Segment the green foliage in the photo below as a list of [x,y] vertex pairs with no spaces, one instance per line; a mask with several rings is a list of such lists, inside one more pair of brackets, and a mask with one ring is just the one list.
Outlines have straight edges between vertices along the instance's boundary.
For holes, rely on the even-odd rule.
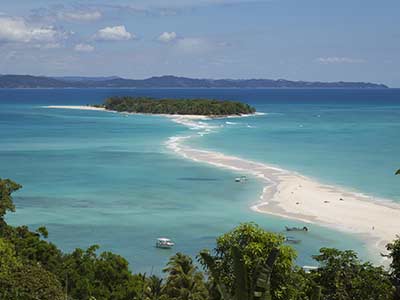
[[208,299],[208,292],[204,282],[202,273],[198,271],[197,267],[195,267],[191,258],[178,252],[177,254],[171,257],[164,271],[167,275],[166,282],[164,290],[166,298],[172,300],[204,300]]
[[248,275],[248,271],[245,263],[244,258],[241,254],[239,247],[234,247],[230,250],[232,251],[233,265],[234,284],[233,284],[235,299],[238,300],[247,300],[248,298],[249,289],[248,284],[249,280]]
[[272,300],[271,289],[271,278],[274,265],[278,258],[279,254],[279,249],[273,248],[270,253],[267,259],[264,263],[259,262],[256,267],[251,283],[250,288],[250,294],[252,295],[252,299],[267,300]]
[[0,180],[0,237],[6,240],[12,244],[17,256],[23,261],[27,261],[31,263],[39,263],[42,267],[51,272],[57,272],[61,264],[61,251],[54,245],[40,239],[40,235],[47,237],[48,233],[45,227],[40,227],[37,234],[30,231],[27,226],[13,227],[7,225],[4,220],[4,217],[7,212],[15,212],[15,206],[12,199],[12,193],[23,187],[9,179]]
[[[264,230],[252,223],[246,223],[240,225],[232,231],[223,235],[217,239],[217,246],[214,250],[215,254],[212,258],[215,262],[213,266],[214,273],[218,275],[222,284],[233,294],[235,287],[234,254],[232,250],[237,247],[242,255],[242,259],[247,271],[247,276],[248,280],[255,277],[258,264],[265,264],[274,248],[279,250],[279,255],[272,269],[271,278],[271,287],[272,299],[297,299],[299,293],[298,288],[303,283],[301,277],[297,278],[294,266],[294,261],[296,257],[296,253],[291,247],[284,245],[284,237]],[[201,264],[208,266],[204,260],[200,259]]]
[[165,299],[163,291],[163,279],[160,278],[154,275],[144,279],[143,300],[160,300]]
[[104,252],[99,255],[95,254],[99,247],[95,245],[90,247],[86,250],[78,249],[64,257],[63,267],[60,276],[65,286],[67,286],[68,294],[74,299],[89,299],[92,297],[99,299],[127,300],[134,299],[139,293],[142,288],[143,283],[136,279],[140,278],[132,275],[128,268],[128,262],[121,256],[108,252]]
[[272,249],[267,260],[262,264],[260,259],[253,274],[252,278],[248,278],[248,270],[244,262],[242,253],[238,247],[234,246],[231,250],[232,250],[234,269],[233,268],[234,276],[234,288],[230,292],[226,287],[224,283],[222,283],[223,278],[217,268],[219,261],[217,261],[212,257],[208,251],[202,251],[200,254],[200,259],[209,271],[210,276],[217,288],[220,296],[224,300],[228,300],[232,299],[237,300],[271,300],[271,287],[270,282],[271,274],[279,253],[279,249]]
[[322,248],[319,254],[313,258],[320,263],[320,268],[316,271],[312,272],[311,276],[314,282],[322,287],[322,299],[327,300],[346,300],[350,299],[355,300],[387,300],[392,299],[393,289],[390,279],[386,271],[381,267],[375,267],[368,263],[362,263],[354,252],[349,250],[345,251],[341,251],[336,249]]
[[11,194],[21,188],[22,186],[16,183],[9,179],[1,179],[0,177],[0,226],[4,225],[4,218],[5,214],[9,211],[14,212],[15,210],[15,206],[12,200],[12,198]]
[[314,286],[312,289],[310,300],[320,300],[321,298],[321,287],[319,286]]
[[48,238],[48,232],[46,227],[42,226],[40,227],[35,231],[39,234],[44,238]]
[[396,289],[395,294],[395,300],[400,299],[400,236],[397,236],[396,240],[395,240],[391,243],[389,243],[386,247],[389,253],[389,254],[385,256],[391,259],[390,267],[391,271],[391,275],[393,283]]
[[159,100],[147,97],[113,97],[106,100],[104,106],[106,109],[121,112],[139,113],[162,114],[196,115],[222,116],[231,115],[251,114],[255,112],[255,109],[247,104],[229,101],[222,101],[203,99],[163,99]]
[[395,174],[396,175],[400,175],[400,169],[398,169]]
[[387,256],[388,257],[392,260],[390,265],[392,273],[392,275],[400,280],[400,236],[397,236],[397,239],[387,245],[386,247],[389,253]]
[[16,255],[13,245],[7,241],[1,238],[0,239],[0,282],[2,282],[9,277],[13,270],[17,269],[16,268],[21,266],[22,264],[20,260]]
[[42,300],[63,300],[63,293],[61,285],[54,274],[45,270],[45,269],[38,265],[24,265],[14,269],[10,276],[7,279],[0,282],[0,294],[2,299],[35,300],[39,299]]
[[0,299],[17,299],[26,300],[30,299],[55,300],[62,299],[62,291],[61,286],[55,275],[47,271],[39,265],[32,265],[28,262],[24,263],[21,258],[17,257],[13,246],[11,243],[0,238]]
[[6,226],[1,236],[13,244],[17,255],[25,261],[29,261],[34,263],[38,263],[47,270],[56,274],[61,267],[62,261],[62,252],[53,244],[40,239],[40,234],[30,231],[27,226],[14,227]]

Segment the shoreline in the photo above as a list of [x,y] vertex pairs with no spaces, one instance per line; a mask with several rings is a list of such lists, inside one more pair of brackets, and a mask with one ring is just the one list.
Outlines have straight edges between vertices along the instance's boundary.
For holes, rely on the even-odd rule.
[[[380,253],[386,253],[386,244],[393,241],[400,232],[400,205],[390,200],[365,195],[347,188],[322,183],[315,179],[274,166],[213,151],[194,149],[183,144],[185,140],[189,139],[193,136],[171,137],[166,143],[168,148],[183,157],[197,162],[209,164],[218,167],[241,172],[255,177],[265,183],[260,199],[250,208],[259,213],[269,214],[284,218],[321,226],[356,235],[367,244],[370,256],[377,259]],[[191,127],[193,121],[180,119],[172,121]],[[380,256],[380,263],[385,263],[386,259]],[[198,132],[202,135],[207,133]]]
[[190,119],[191,120],[201,120],[218,119],[229,118],[244,117],[248,117],[256,115],[263,114],[263,113],[246,114],[236,115],[190,115],[168,114],[161,114],[145,113],[125,112],[121,112],[112,110],[108,110],[103,107],[98,107],[86,105],[50,105],[46,106],[42,106],[42,108],[59,109],[85,110],[94,111],[101,111],[113,113],[117,113],[125,115],[142,115],[155,116],[159,116],[176,119],[176,120],[181,119],[186,120]]
[[78,105],[74,106],[66,105],[50,105],[48,106],[42,106],[42,108],[61,109],[66,109],[79,110],[83,110],[100,111],[106,111],[106,109],[101,107],[88,106]]
[[[372,257],[376,257],[381,253],[386,253],[385,245],[393,240],[400,232],[396,230],[400,225],[400,204],[385,199],[377,198],[361,194],[344,187],[330,185],[322,183],[315,179],[274,166],[212,151],[191,148],[184,145],[184,141],[194,136],[193,135],[170,137],[166,144],[168,148],[177,154],[187,159],[198,162],[245,173],[253,176],[265,183],[260,199],[252,205],[251,209],[257,212],[267,214],[311,224],[315,224],[348,233],[355,234],[367,244]],[[212,119],[208,116],[172,115],[158,115],[168,118],[177,123],[196,131],[196,135],[205,135],[212,131],[213,127],[202,121]],[[92,110],[112,112],[101,108],[86,106],[45,106],[49,108],[58,108]],[[247,117],[243,116],[229,116],[224,118]]]

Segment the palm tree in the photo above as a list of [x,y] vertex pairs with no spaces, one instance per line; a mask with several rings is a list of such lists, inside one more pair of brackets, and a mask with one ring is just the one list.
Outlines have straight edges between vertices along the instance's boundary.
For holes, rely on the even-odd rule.
[[273,267],[279,254],[279,249],[275,248],[271,251],[266,261],[264,262],[259,261],[254,272],[253,276],[249,277],[248,273],[248,269],[245,265],[243,255],[238,247],[232,247],[233,260],[233,271],[235,279],[233,291],[229,291],[226,286],[222,282],[217,267],[218,261],[213,258],[208,251],[202,251],[199,255],[208,269],[210,274],[213,279],[217,289],[220,295],[223,300],[271,300],[270,280]]
[[311,300],[320,300],[321,298],[321,287],[319,286],[314,286],[312,289]]
[[151,276],[145,279],[144,290],[144,299],[147,300],[160,300],[163,292],[163,280],[158,277],[154,275]]
[[197,267],[194,266],[191,258],[181,253],[178,253],[170,258],[166,268],[163,271],[168,274],[165,285],[164,292],[171,300],[206,300],[208,296],[208,292],[204,281],[202,273],[198,271]]

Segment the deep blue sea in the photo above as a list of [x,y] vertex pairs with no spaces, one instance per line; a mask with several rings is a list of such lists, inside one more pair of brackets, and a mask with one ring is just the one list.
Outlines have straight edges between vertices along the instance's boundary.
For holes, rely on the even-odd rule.
[[[249,103],[266,115],[246,118],[208,121],[219,126],[213,133],[187,141],[194,147],[213,150],[275,165],[313,177],[325,183],[343,186],[365,194],[400,201],[400,179],[392,175],[399,166],[400,132],[400,89],[376,90],[239,89],[2,89],[0,93],[0,178],[13,178],[25,187],[15,195],[17,211],[6,219],[13,224],[27,224],[33,229],[45,224],[50,232],[49,239],[66,251],[99,243],[102,250],[112,250],[128,258],[133,271],[160,273],[169,256],[178,251],[195,256],[202,248],[213,248],[216,237],[243,222],[254,221],[267,230],[283,233],[284,225],[295,226],[304,224],[250,211],[250,205],[258,200],[263,187],[256,179],[245,184],[236,185],[233,179],[238,173],[186,160],[164,146],[169,137],[187,134],[191,130],[164,117],[152,116],[131,116],[102,112],[42,108],[47,105],[80,105],[100,103],[109,96],[130,95],[189,98],[198,97],[237,100]],[[296,246],[299,264],[313,264],[311,256],[322,246],[355,249],[364,258],[375,259],[367,253],[365,245],[357,237],[313,225],[308,235],[297,233],[302,242]],[[159,250],[154,247],[155,239],[160,236],[172,237],[176,242],[174,250]]]

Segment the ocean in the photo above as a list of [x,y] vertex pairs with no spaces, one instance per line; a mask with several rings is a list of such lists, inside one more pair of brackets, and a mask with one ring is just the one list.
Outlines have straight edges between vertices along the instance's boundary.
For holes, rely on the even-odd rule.
[[[284,225],[303,227],[304,223],[253,212],[250,208],[259,198],[264,185],[253,177],[245,184],[234,183],[234,177],[242,175],[235,172],[188,160],[179,156],[165,145],[170,137],[195,135],[185,143],[195,148],[212,150],[274,165],[312,177],[323,183],[342,186],[349,190],[395,201],[400,201],[400,179],[394,176],[394,171],[400,167],[398,157],[400,146],[400,89],[368,90],[244,89],[2,89],[0,93],[0,177],[13,179],[23,185],[23,189],[14,194],[17,212],[7,216],[7,221],[13,225],[27,224],[32,229],[45,225],[49,231],[49,239],[66,252],[98,243],[102,250],[111,250],[127,258],[133,271],[160,274],[169,257],[179,250],[194,257],[201,249],[214,247],[216,237],[244,222],[255,222],[265,229],[284,234]],[[105,98],[117,95],[137,95],[158,97],[235,99],[248,103],[264,114],[252,117],[214,120],[205,122],[212,128],[206,136],[161,116],[125,115],[103,112],[44,108],[48,105],[80,105],[101,103]],[[356,250],[363,259],[378,259],[368,252],[364,243],[359,237],[312,224],[310,233],[294,233],[302,242],[294,246],[298,252],[298,265],[314,265],[312,257],[322,246]],[[161,250],[154,247],[156,237],[172,237],[177,245],[173,250]]]

